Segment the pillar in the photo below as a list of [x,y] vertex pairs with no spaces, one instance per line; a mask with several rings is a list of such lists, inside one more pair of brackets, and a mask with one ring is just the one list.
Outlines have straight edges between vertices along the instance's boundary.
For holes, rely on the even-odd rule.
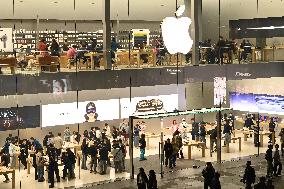
[[184,0],[184,3],[186,7],[185,15],[191,18],[192,22],[190,29],[191,37],[193,41],[192,52],[192,64],[194,65],[198,65],[199,63],[199,41],[203,40],[202,39],[202,34],[201,36],[202,30],[202,25],[201,21],[202,17],[202,0]]
[[104,68],[108,70],[111,70],[112,66],[111,59],[111,51],[110,53],[111,47],[111,29],[110,12],[110,0],[104,0],[103,3],[103,39],[103,43],[104,57],[105,63]]

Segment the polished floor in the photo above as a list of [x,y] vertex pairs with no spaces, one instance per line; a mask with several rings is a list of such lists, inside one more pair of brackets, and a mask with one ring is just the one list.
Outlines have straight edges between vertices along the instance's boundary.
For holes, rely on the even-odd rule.
[[[201,149],[194,147],[192,151],[192,160],[187,160],[187,148],[182,149],[186,158],[177,161],[177,166],[173,171],[167,168],[163,167],[163,171],[168,179],[161,180],[161,186],[166,185],[160,188],[187,188],[185,187],[191,185],[197,188],[202,188],[202,179],[200,175],[201,169],[207,161],[216,162],[217,158],[215,153],[210,157],[209,149],[206,149],[205,157],[202,157],[201,153]],[[222,148],[222,156],[223,164],[219,167],[222,174],[222,182],[231,189],[241,187],[236,182],[240,181],[241,169],[238,171],[233,171],[234,168],[243,168],[240,166],[245,165],[245,161],[243,158],[258,154],[258,149],[253,144],[253,138],[249,138],[245,143],[242,137],[242,151],[238,152],[239,146],[238,142],[230,144],[230,153],[225,153],[225,147]],[[103,185],[93,186],[102,183],[113,182],[115,180],[127,179],[130,177],[129,162],[129,157],[127,157],[126,164],[126,173],[115,174],[113,168],[108,168],[108,174],[104,176],[97,174],[89,173],[89,171],[79,170],[79,167],[76,167],[76,179],[71,181],[65,180],[55,184],[55,187],[60,188],[64,188],[69,187],[73,188],[88,187],[101,188]],[[135,174],[137,174],[138,167],[144,167],[146,171],[153,169],[158,175],[161,171],[159,155],[159,138],[154,138],[149,141],[150,145],[150,149],[146,150],[147,161],[139,161],[139,149],[134,149],[135,159],[134,158]],[[48,188],[48,182],[39,183],[34,180],[34,169],[31,169],[31,174],[27,174],[26,170],[21,169],[16,171],[16,188],[29,189],[32,187],[44,189]],[[130,181],[122,181],[119,188],[135,188],[135,184]],[[4,176],[0,176],[0,189],[7,189],[11,188],[11,183],[3,183],[4,179]],[[264,137],[264,147],[260,148],[260,153],[265,153],[267,148],[268,138]],[[266,172],[265,171],[265,163],[259,164],[264,167],[258,170]],[[112,188],[110,183],[109,186],[107,184],[103,184],[104,188]],[[200,168],[197,169],[193,169],[193,164]],[[232,185],[227,185],[229,181],[232,182]],[[237,136],[243,136],[240,132]],[[236,165],[234,162],[242,162]],[[126,186],[122,183],[126,182]],[[170,185],[166,183],[170,181]],[[47,179],[47,172],[45,176]],[[166,139],[169,136],[165,136]],[[209,141],[208,137],[207,141]],[[60,173],[62,175],[61,170]]]

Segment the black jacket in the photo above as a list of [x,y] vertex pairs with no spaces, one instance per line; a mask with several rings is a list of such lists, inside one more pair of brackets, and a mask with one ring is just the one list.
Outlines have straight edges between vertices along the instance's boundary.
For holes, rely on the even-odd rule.
[[153,177],[149,175],[148,183],[147,187],[148,185],[148,189],[158,189],[157,184],[157,182],[156,177]]
[[255,183],[255,179],[256,177],[254,168],[250,166],[247,166],[245,170],[244,177],[243,175],[243,179],[245,182],[254,183]]
[[207,168],[203,169],[202,174],[204,178],[204,182],[212,182],[213,177],[214,179],[215,174],[215,170],[212,166],[212,168],[206,167]]
[[140,149],[145,149],[146,147],[146,143],[145,139],[141,138],[139,141],[140,145]]
[[266,151],[265,158],[267,161],[271,161],[272,163],[273,159],[273,153],[271,149],[269,149]]
[[173,147],[171,143],[165,143],[164,148],[165,153],[165,157],[171,157],[173,153]]
[[108,148],[107,150],[106,146],[104,146],[99,150],[100,160],[105,161],[109,160],[108,159]]

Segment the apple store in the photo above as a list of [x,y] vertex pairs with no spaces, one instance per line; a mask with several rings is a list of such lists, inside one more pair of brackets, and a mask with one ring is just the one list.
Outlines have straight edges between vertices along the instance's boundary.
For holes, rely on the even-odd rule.
[[[31,187],[40,188],[94,188],[98,185],[129,179],[135,189],[139,168],[143,167],[145,171],[154,170],[160,183],[171,174],[176,174],[180,170],[192,170],[194,166],[204,168],[205,162],[211,162],[216,166],[241,159],[262,157],[270,145],[283,144],[280,136],[282,132],[284,141],[284,40],[284,1],[280,0],[267,1],[263,0],[129,0],[1,0],[0,13],[0,148],[0,189],[18,188],[27,189]],[[170,156],[165,148],[167,143],[171,144],[173,149]],[[236,174],[231,184],[240,188]],[[202,177],[195,185],[203,188],[204,181]],[[222,185],[228,184],[222,173],[221,180]]]

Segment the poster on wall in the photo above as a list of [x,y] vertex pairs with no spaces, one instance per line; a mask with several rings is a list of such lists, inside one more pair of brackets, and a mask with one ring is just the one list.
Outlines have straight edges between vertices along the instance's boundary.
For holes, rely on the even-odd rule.
[[77,107],[77,102],[70,103],[50,104],[46,105],[42,105],[42,127],[62,125],[79,123],[100,121],[109,120],[119,119],[119,99],[111,99],[109,100],[103,100],[91,101],[79,102]]
[[24,106],[26,107],[22,107],[0,108],[0,131],[11,130],[21,129],[32,128],[40,127],[40,106]]
[[230,107],[235,110],[264,113],[273,114],[284,115],[284,96],[276,95],[259,94],[247,93],[240,93],[232,92],[234,93],[230,93]]
[[226,104],[226,77],[214,77],[214,105]]
[[127,118],[131,115],[144,115],[148,114],[161,113],[172,112],[176,109],[178,109],[178,94],[173,94],[169,95],[150,96],[144,97],[133,97],[130,102],[130,98],[124,98],[120,99],[121,107],[121,117],[123,118]]
[[0,28],[0,51],[9,52],[13,52],[13,35],[12,28]]

